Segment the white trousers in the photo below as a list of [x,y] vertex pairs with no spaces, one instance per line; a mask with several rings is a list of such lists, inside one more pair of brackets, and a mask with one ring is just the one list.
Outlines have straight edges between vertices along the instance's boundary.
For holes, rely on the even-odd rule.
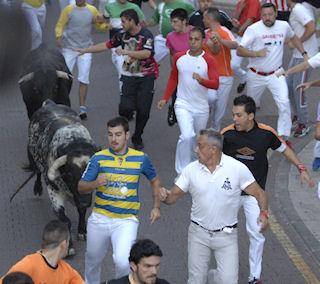
[[45,4],[44,4],[37,8],[30,5],[24,2],[23,2],[21,6],[25,13],[31,30],[31,36],[32,40],[31,47],[32,50],[38,48],[42,42],[43,38],[42,37],[42,31],[45,25],[46,15],[46,8]]
[[[210,234],[198,225],[191,223],[189,227],[188,236],[188,284],[204,284],[207,282],[209,265],[211,260],[211,251],[213,251],[217,265],[214,282],[216,284],[238,284],[238,244],[237,229],[234,229],[231,233],[219,232]],[[210,278],[210,283],[212,282]]]
[[252,196],[241,196],[240,202],[240,206],[243,207],[246,219],[246,228],[250,243],[249,246],[249,265],[250,271],[249,280],[252,280],[254,278],[260,279],[261,273],[263,251],[265,239],[264,235],[260,232],[261,226],[256,222],[260,214],[260,209],[257,200]]
[[137,219],[124,219],[112,218],[93,212],[88,219],[87,228],[87,243],[85,257],[85,284],[100,284],[101,282],[100,278],[102,262],[107,253],[110,243],[111,243],[113,250],[113,260],[115,264],[115,271],[116,273],[115,278],[119,278],[130,273],[130,268],[128,259],[131,248],[136,239],[139,223]]
[[[247,79],[247,73],[241,66],[243,59],[243,57],[238,56],[236,52],[236,49],[231,49],[231,67],[234,72],[235,76],[237,76],[240,82],[241,83],[245,83]],[[237,42],[240,43],[242,38],[239,36],[235,36]]]
[[154,57],[156,62],[159,63],[169,54],[169,50],[167,46],[166,45],[166,39],[160,34],[156,36],[155,35],[154,42],[155,53]]
[[118,72],[119,84],[120,94],[122,91],[122,81],[120,81],[124,60],[123,56],[116,53],[116,49],[118,48],[112,48],[111,51],[111,58],[112,62],[116,68],[117,72]]
[[78,81],[85,84],[89,84],[89,78],[91,66],[92,59],[92,55],[91,53],[87,53],[80,55],[80,53],[71,49],[66,48],[62,48],[62,53],[65,59],[67,65],[71,73],[73,73],[73,71],[75,63],[77,63],[78,73]]
[[201,129],[205,129],[207,124],[209,113],[205,113],[197,114],[199,113],[194,113],[184,108],[175,105],[175,112],[180,131],[180,135],[177,144],[176,150],[175,167],[177,174],[180,174],[184,167],[186,166],[196,158],[194,154],[194,148],[196,140],[196,137],[199,133]]
[[216,92],[216,95],[212,98],[209,94],[209,103],[212,114],[212,118],[211,127],[215,130],[220,132],[222,120],[224,116],[228,101],[230,92],[231,92],[233,84],[233,79],[235,78],[228,76],[220,76],[219,79],[219,87]]
[[288,89],[285,77],[283,76],[278,77],[274,74],[266,76],[259,75],[250,70],[248,71],[247,90],[247,95],[252,97],[255,101],[257,106],[260,106],[260,102],[262,93],[263,93],[267,87],[272,94],[278,109],[278,114],[277,131],[280,136],[290,136],[292,123],[291,118],[291,113],[290,104],[288,96]]

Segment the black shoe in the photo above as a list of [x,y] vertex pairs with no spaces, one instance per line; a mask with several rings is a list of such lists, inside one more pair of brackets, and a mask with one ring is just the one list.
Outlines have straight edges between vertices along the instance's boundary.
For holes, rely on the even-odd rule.
[[137,140],[133,140],[132,138],[132,143],[133,147],[135,150],[139,150],[140,151],[144,149],[144,142],[143,144],[142,139]]
[[240,83],[237,88],[237,93],[240,93],[238,94],[242,93],[245,88],[246,84],[246,82],[242,83]]
[[168,108],[168,111],[167,122],[169,126],[173,126],[177,121],[173,105],[171,103]]

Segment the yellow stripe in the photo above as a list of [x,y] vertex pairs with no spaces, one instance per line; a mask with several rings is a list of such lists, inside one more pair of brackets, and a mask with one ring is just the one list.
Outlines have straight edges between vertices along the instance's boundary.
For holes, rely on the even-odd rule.
[[115,160],[114,161],[110,160],[100,160],[99,163],[101,167],[113,167],[133,169],[140,169],[142,162],[128,162],[123,159],[120,163],[119,159],[120,160],[119,158],[115,158]]
[[124,182],[131,183],[137,183],[139,180],[140,175],[132,175],[122,174],[106,173],[101,173],[105,175],[108,181],[113,182],[121,182],[126,183]]
[[315,275],[307,264],[299,253],[294,245],[288,236],[282,228],[278,222],[276,218],[270,210],[270,215],[269,224],[272,231],[282,246],[293,263],[296,267],[301,273],[306,282],[309,283],[315,284],[316,283],[320,283],[319,279]]
[[133,202],[117,201],[113,201],[102,199],[97,196],[95,202],[99,205],[103,205],[101,206],[108,205],[112,206],[116,208],[126,209],[130,209],[139,210],[140,208],[140,203],[138,202]]
[[109,211],[104,210],[99,208],[93,208],[93,212],[94,211],[103,215],[113,218],[122,218],[137,217],[136,215],[130,214],[119,214],[113,213]]

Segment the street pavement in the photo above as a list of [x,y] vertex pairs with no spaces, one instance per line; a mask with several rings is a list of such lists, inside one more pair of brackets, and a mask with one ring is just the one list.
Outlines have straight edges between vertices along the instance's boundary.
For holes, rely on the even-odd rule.
[[[295,168],[290,167],[289,163],[278,153],[271,153],[267,188],[271,210],[270,229],[265,233],[266,239],[263,267],[263,283],[286,283],[290,284],[313,283],[320,283],[320,260],[319,243],[320,239],[319,206],[316,189],[309,189],[300,185]],[[21,168],[27,161],[26,149],[28,121],[25,108],[17,84],[13,84],[1,89],[0,136],[0,177],[2,188],[0,223],[1,227],[0,242],[0,275],[6,272],[9,267],[26,254],[39,249],[42,227],[51,219],[55,218],[45,191],[42,197],[34,197],[32,190],[34,180],[30,181],[10,204],[9,197],[28,176]],[[152,205],[152,200],[150,187],[146,179],[141,179],[140,193],[142,206],[140,216],[139,238],[151,238],[159,244],[164,253],[160,275],[171,283],[184,284],[187,278],[187,233],[190,217],[191,200],[189,196],[185,196],[174,205],[162,207],[162,219],[150,226],[149,215]],[[119,100],[117,75],[110,59],[110,52],[94,55],[88,98],[88,119],[85,123],[97,145],[106,146],[106,121],[117,114],[117,108]],[[175,148],[179,132],[177,125],[169,127],[166,122],[166,109],[160,112],[156,108],[156,103],[163,94],[170,66],[168,58],[160,65],[160,76],[156,83],[154,101],[149,121],[144,134],[145,151],[149,154],[165,186],[170,188],[175,177],[174,166]],[[248,239],[246,235],[242,209],[239,215],[239,283],[246,283],[248,274]],[[257,120],[276,127],[277,113],[275,103],[267,91],[262,98],[261,109],[257,114]],[[313,131],[304,138],[291,138],[295,148],[302,160],[310,169],[312,161]],[[58,16],[58,4],[53,0],[48,9],[48,15],[45,40],[49,45],[54,45],[53,28]],[[84,262],[85,242],[75,241],[77,255],[67,260],[83,275],[84,270]],[[314,123],[319,90],[315,89],[308,91],[311,126]],[[111,252],[108,252],[103,267],[102,280],[114,278],[114,269]],[[70,94],[73,108],[78,111],[78,84],[76,79]],[[66,209],[73,223],[72,235],[76,236],[77,218],[76,210],[71,205]],[[223,125],[231,123],[231,111],[232,99],[236,96],[235,83]],[[106,34],[94,32],[94,42],[100,42],[106,40]],[[319,173],[312,173],[315,180],[319,180]],[[285,63],[289,61],[289,52],[286,52]],[[143,8],[150,14],[146,4]],[[312,79],[318,74],[313,71]],[[129,127],[135,128],[132,122]]]

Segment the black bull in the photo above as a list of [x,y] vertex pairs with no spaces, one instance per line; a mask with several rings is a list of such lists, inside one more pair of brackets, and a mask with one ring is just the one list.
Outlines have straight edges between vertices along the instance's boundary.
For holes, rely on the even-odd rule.
[[20,89],[23,95],[23,99],[27,109],[29,120],[34,112],[41,107],[43,102],[48,99],[50,99],[56,103],[70,106],[69,94],[72,86],[72,75],[65,62],[63,55],[56,49],[52,48],[47,48],[43,43],[40,47],[29,52],[24,61],[22,71],[19,82]]
[[[67,222],[70,229],[71,223],[65,212],[65,200],[71,201],[76,207],[79,213],[78,234],[78,239],[85,239],[86,235],[86,224],[85,220],[86,210],[91,204],[92,198],[91,194],[79,195],[77,188],[78,182],[91,156],[98,150],[90,136],[89,132],[81,123],[76,112],[66,106],[58,105],[51,101],[46,101],[44,106],[34,113],[30,121],[28,139],[28,156],[30,164],[29,169],[33,172],[32,176],[37,174],[37,178],[34,185],[34,194],[42,195],[41,174],[46,182],[49,197],[54,211],[60,220]],[[69,250],[69,255],[75,254],[71,240]]]

